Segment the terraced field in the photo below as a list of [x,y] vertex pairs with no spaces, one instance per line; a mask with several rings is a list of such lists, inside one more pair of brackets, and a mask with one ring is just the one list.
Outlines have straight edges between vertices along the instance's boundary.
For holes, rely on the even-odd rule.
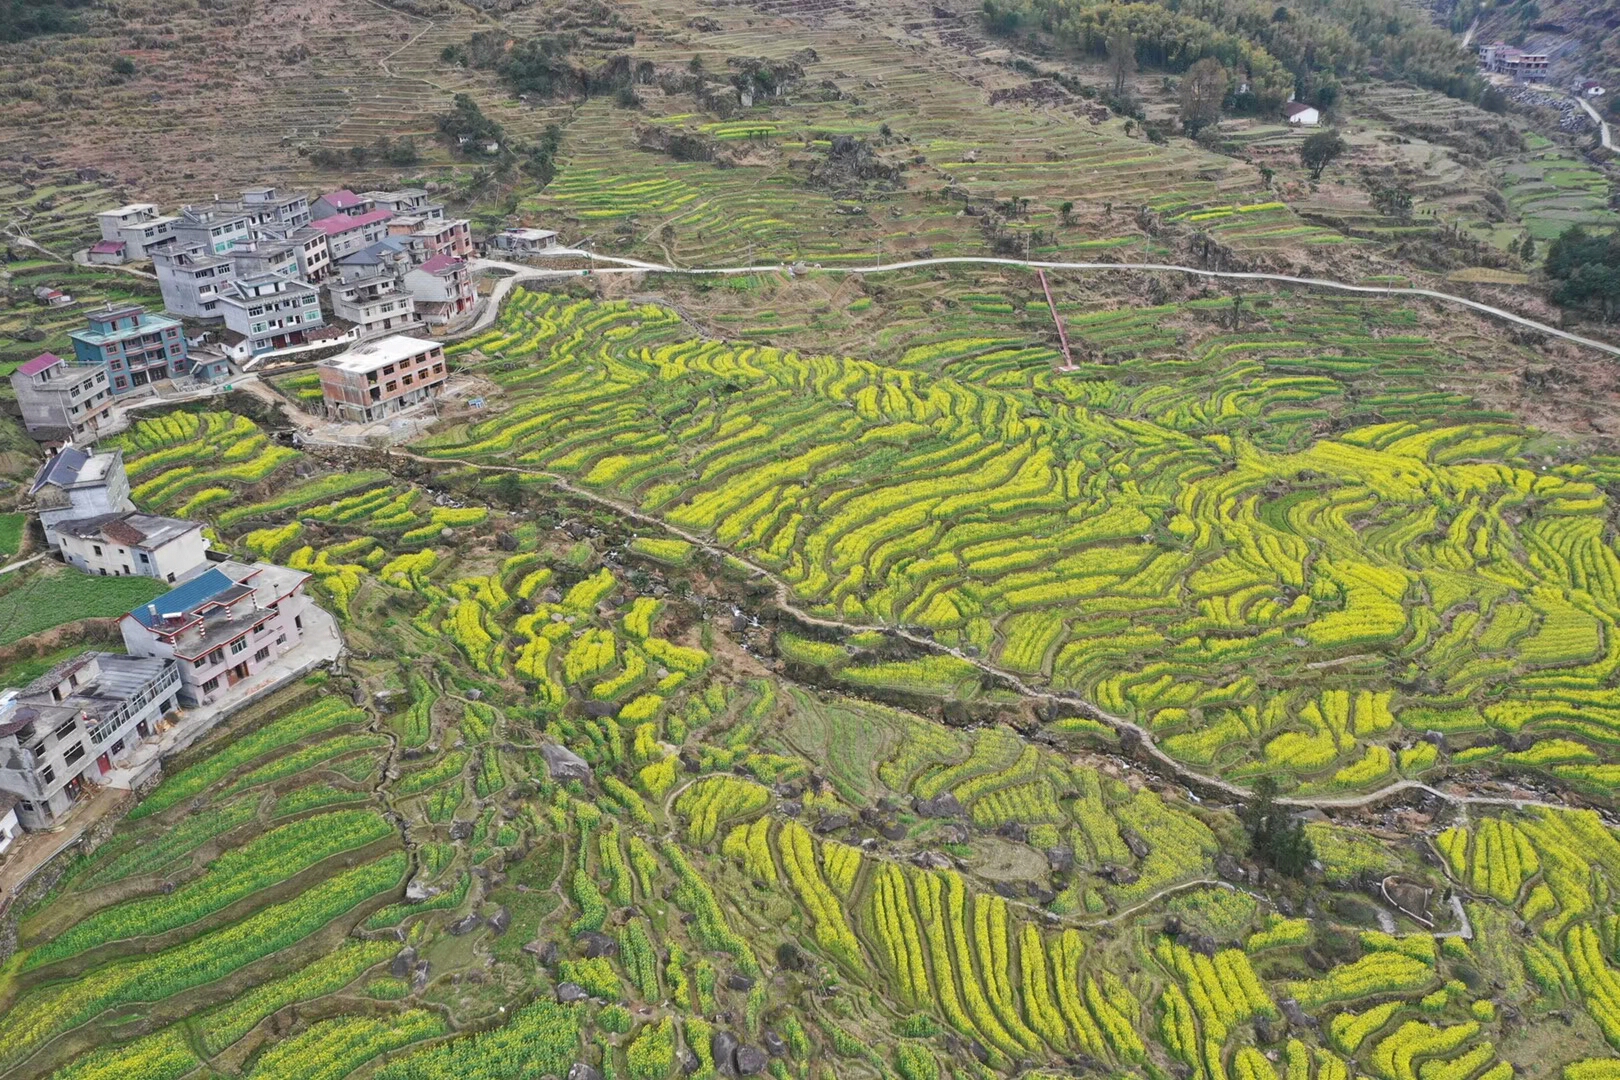
[[[1609,791],[1614,730],[1604,687],[1614,666],[1615,552],[1607,524],[1611,458],[1548,465],[1529,432],[1430,385],[1425,372],[1441,360],[1423,338],[1399,332],[1399,309],[1372,335],[1352,319],[1263,317],[1253,331],[1211,337],[1192,356],[1121,362],[1096,379],[1055,377],[1052,352],[990,335],[913,345],[892,366],[691,339],[667,309],[529,295],[510,305],[501,328],[463,345],[508,357],[487,369],[514,401],[502,417],[429,439],[424,452],[442,458],[507,463],[566,476],[733,550],[779,577],[805,611],[851,624],[909,628],[1004,670],[1083,695],[1109,714],[1142,726],[1178,760],[1238,779],[1277,774],[1304,791],[1361,790],[1451,767],[1412,740],[1436,730],[1472,762],[1501,753],[1499,738],[1583,741],[1585,760],[1548,764],[1551,773],[1586,790]],[[1131,352],[1194,305],[1075,319],[1073,330],[1104,354],[1128,341]],[[846,680],[881,678],[836,654],[822,665]],[[972,679],[967,661],[938,656],[927,664]],[[884,673],[902,684],[929,679],[921,671]]]
[[[268,452],[253,421],[216,410],[149,417],[123,438],[141,503],[205,516],[220,545],[310,568],[317,597],[338,612],[354,653],[343,676],[320,675],[244,716],[179,762],[108,841],[20,912],[19,945],[0,982],[0,1068],[17,1077],[492,1077],[562,1075],[577,1060],[619,1076],[715,1075],[732,1038],[776,1048],[774,1076],[988,1076],[1081,1058],[1117,1074],[1418,1080],[1552,1075],[1597,1076],[1620,1039],[1607,945],[1620,843],[1595,813],[1547,809],[1453,814],[1426,830],[1434,858],[1341,823],[1308,826],[1320,862],[1305,915],[1275,885],[1232,890],[1216,867],[1239,827],[1233,814],[1094,757],[1076,758],[992,721],[968,732],[868,700],[902,687],[913,701],[957,697],[993,718],[1028,721],[1016,696],[986,689],[963,662],[929,662],[888,632],[740,628],[690,589],[689,572],[729,573],[708,553],[521,480],[517,512],[479,506],[508,487],[500,474],[440,467],[427,490],[405,477]],[[548,383],[583,396],[604,377],[646,373],[634,408],[661,410],[696,380],[764,426],[774,400],[811,436],[826,388],[841,386],[835,428],[903,478],[908,460],[870,432],[931,420],[882,414],[929,400],[1013,447],[1084,414],[1116,438],[1190,423],[1193,388],[1238,360],[1184,360],[1181,404],[1139,381],[1138,419],[1122,400],[1061,403],[1044,355],[1011,360],[992,343],[937,343],[891,368],[692,347],[669,312],[519,293],[499,333],[522,335],[524,363],[486,368],[507,385],[509,445],[458,449],[552,468],[588,485],[629,494],[622,458],[656,448],[613,435],[610,411],[578,395],[554,445],[533,439]],[[1361,689],[1316,688],[1301,709],[1364,750],[1396,746],[1410,703],[1352,662]],[[1254,370],[1240,408],[1276,421],[1269,440],[1243,452],[1250,463],[1304,453],[1308,420],[1290,416],[1289,380],[1351,377]],[[1602,768],[1593,742],[1572,731],[1502,754],[1517,769]],[[1433,484],[1465,464],[1437,449],[1421,460],[1369,440],[1342,442]],[[694,494],[756,495],[740,476],[728,488],[701,480],[730,447],[693,438]],[[1375,911],[1355,883],[1389,873],[1431,898]],[[1359,347],[1390,386],[1412,353],[1381,337]],[[688,403],[667,428],[750,430]],[[1424,743],[1390,753],[1412,772],[1460,750]],[[1559,1057],[1543,1056],[1540,1034],[1558,1011],[1570,1018]],[[220,482],[251,445],[263,479]],[[1107,729],[1077,717],[1054,727],[1111,746]],[[1463,926],[1438,898],[1449,887],[1462,899],[1466,937],[1433,937]],[[1010,665],[1016,639],[996,622],[989,651]],[[1365,566],[1392,567],[1399,546],[1366,544]],[[754,385],[771,371],[797,372],[793,394]],[[555,746],[578,754],[577,772],[554,777]],[[692,497],[659,512],[682,518],[709,504]],[[804,604],[847,616],[855,609],[805,593]],[[1254,662],[1256,701],[1279,698]],[[1533,607],[1519,649],[1542,633]],[[856,475],[829,457],[817,475]],[[1505,437],[1481,417],[1475,439]],[[1321,558],[1349,560],[1342,537]],[[1348,332],[1326,315],[1314,334]]]

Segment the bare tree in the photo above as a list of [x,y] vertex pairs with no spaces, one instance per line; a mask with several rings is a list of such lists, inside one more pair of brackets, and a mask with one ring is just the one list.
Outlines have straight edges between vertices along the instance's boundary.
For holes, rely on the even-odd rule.
[[1205,58],[1192,66],[1182,79],[1180,89],[1180,117],[1185,132],[1190,136],[1196,136],[1198,132],[1219,120],[1228,85],[1228,76],[1224,67],[1214,58]]
[[1129,30],[1122,25],[1112,31],[1106,43],[1108,67],[1113,79],[1113,90],[1116,97],[1123,96],[1127,81],[1137,72],[1136,44]]

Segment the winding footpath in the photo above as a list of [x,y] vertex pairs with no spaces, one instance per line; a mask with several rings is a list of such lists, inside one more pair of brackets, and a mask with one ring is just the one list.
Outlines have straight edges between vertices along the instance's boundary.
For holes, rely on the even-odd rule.
[[[1427,299],[1463,308],[1620,358],[1620,346],[1566,331],[1495,306],[1436,290],[1414,287],[1359,285],[1329,279],[1250,271],[1222,271],[1172,264],[1136,262],[1061,262],[985,256],[956,256],[908,260],[864,266],[836,267],[808,266],[793,273],[868,276],[955,265],[1012,267],[1035,270],[1173,273],[1212,279],[1265,282],[1356,294]],[[524,264],[488,259],[473,260],[472,272],[495,270],[509,273],[492,292],[487,309],[466,332],[470,335],[488,327],[496,317],[500,300],[513,285],[524,280],[594,275],[652,273],[692,276],[724,276],[783,272],[784,264],[716,267],[678,267],[632,259],[598,255],[566,247],[543,253],[548,257],[590,258],[595,263],[610,263],[614,265],[551,270]]]
[[[440,469],[454,465],[487,472],[520,474],[542,478],[570,496],[599,506],[621,517],[682,539],[712,556],[733,561],[773,587],[776,607],[803,624],[846,633],[877,632],[894,635],[924,650],[953,657],[995,679],[1029,700],[1060,706],[1109,726],[1121,736],[1129,738],[1164,772],[1193,791],[1240,803],[1253,797],[1253,791],[1220,777],[1197,772],[1166,753],[1146,729],[1127,719],[1107,712],[1075,692],[1045,690],[984,660],[899,627],[851,622],[811,614],[796,606],[790,584],[762,566],[700,534],[679,527],[624,502],[581,487],[553,472],[524,466],[493,464],[452,457],[432,457],[397,448],[388,451],[389,456]],[[1403,779],[1369,792],[1339,796],[1282,796],[1276,802],[1301,809],[1354,810],[1408,795],[1430,796],[1458,806],[1570,808],[1568,803],[1541,799],[1455,794],[1419,781]],[[318,430],[305,437],[305,445],[353,448],[349,444],[320,434]]]

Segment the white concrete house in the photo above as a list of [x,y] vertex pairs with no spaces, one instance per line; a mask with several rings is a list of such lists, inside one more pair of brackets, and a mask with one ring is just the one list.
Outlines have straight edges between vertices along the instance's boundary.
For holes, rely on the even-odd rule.
[[6,792],[0,792],[0,855],[6,854],[22,830],[17,813],[17,807],[20,801],[16,796]]
[[136,609],[119,620],[125,647],[131,655],[175,660],[180,670],[180,700],[191,705],[214,703],[229,694],[232,687],[276,661],[279,656],[299,645],[304,629],[305,585],[310,575],[265,563],[245,564],[227,560],[212,566],[151,603]]
[[402,273],[383,265],[343,265],[339,275],[326,284],[335,316],[356,324],[363,337],[389,331],[409,331],[421,328],[421,317],[416,313],[414,297],[405,287]]
[[123,243],[119,261],[134,261],[150,257],[152,249],[170,242],[177,217],[160,214],[155,204],[135,203],[119,208],[101,212],[96,215],[103,242],[111,244]]
[[227,329],[247,340],[250,352],[254,354],[306,343],[310,335],[326,325],[319,303],[319,288],[301,280],[272,274],[232,281],[220,298],[220,307]]
[[29,436],[42,443],[71,442],[93,439],[101,424],[109,418],[113,401],[107,363],[79,363],[46,352],[19,366],[10,379]]
[[1320,124],[1320,113],[1318,109],[1301,102],[1288,102],[1283,109],[1288,124],[1304,127],[1314,127]]
[[164,659],[89,652],[62,663],[23,689],[0,693],[0,790],[17,797],[16,813],[23,828],[48,829],[137,742],[155,733],[159,719],[178,705],[180,674],[176,664]]
[[35,475],[30,491],[49,546],[60,546],[60,537],[55,527],[65,521],[134,511],[121,449],[95,454],[68,444],[46,460]]
[[518,254],[532,254],[561,247],[557,232],[552,230],[524,227],[509,227],[492,236],[490,242],[497,249]]
[[65,562],[83,571],[104,576],[144,576],[175,583],[205,563],[209,543],[199,522],[146,514],[137,511],[57,522],[55,529],[60,541],[58,548]]

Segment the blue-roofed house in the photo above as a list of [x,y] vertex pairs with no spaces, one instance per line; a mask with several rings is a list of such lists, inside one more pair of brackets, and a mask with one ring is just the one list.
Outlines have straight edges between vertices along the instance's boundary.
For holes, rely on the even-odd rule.
[[187,344],[178,319],[150,313],[136,304],[114,305],[110,304],[87,315],[88,328],[69,332],[78,364],[107,364],[114,394],[120,395],[158,381],[181,378],[188,373]]
[[180,698],[189,705],[213,704],[229,693],[232,686],[263,669],[300,642],[304,631],[305,573],[264,563],[247,564],[227,560],[210,567],[154,601],[130,612],[119,621],[125,645],[130,655],[159,657],[176,660],[181,676]]

